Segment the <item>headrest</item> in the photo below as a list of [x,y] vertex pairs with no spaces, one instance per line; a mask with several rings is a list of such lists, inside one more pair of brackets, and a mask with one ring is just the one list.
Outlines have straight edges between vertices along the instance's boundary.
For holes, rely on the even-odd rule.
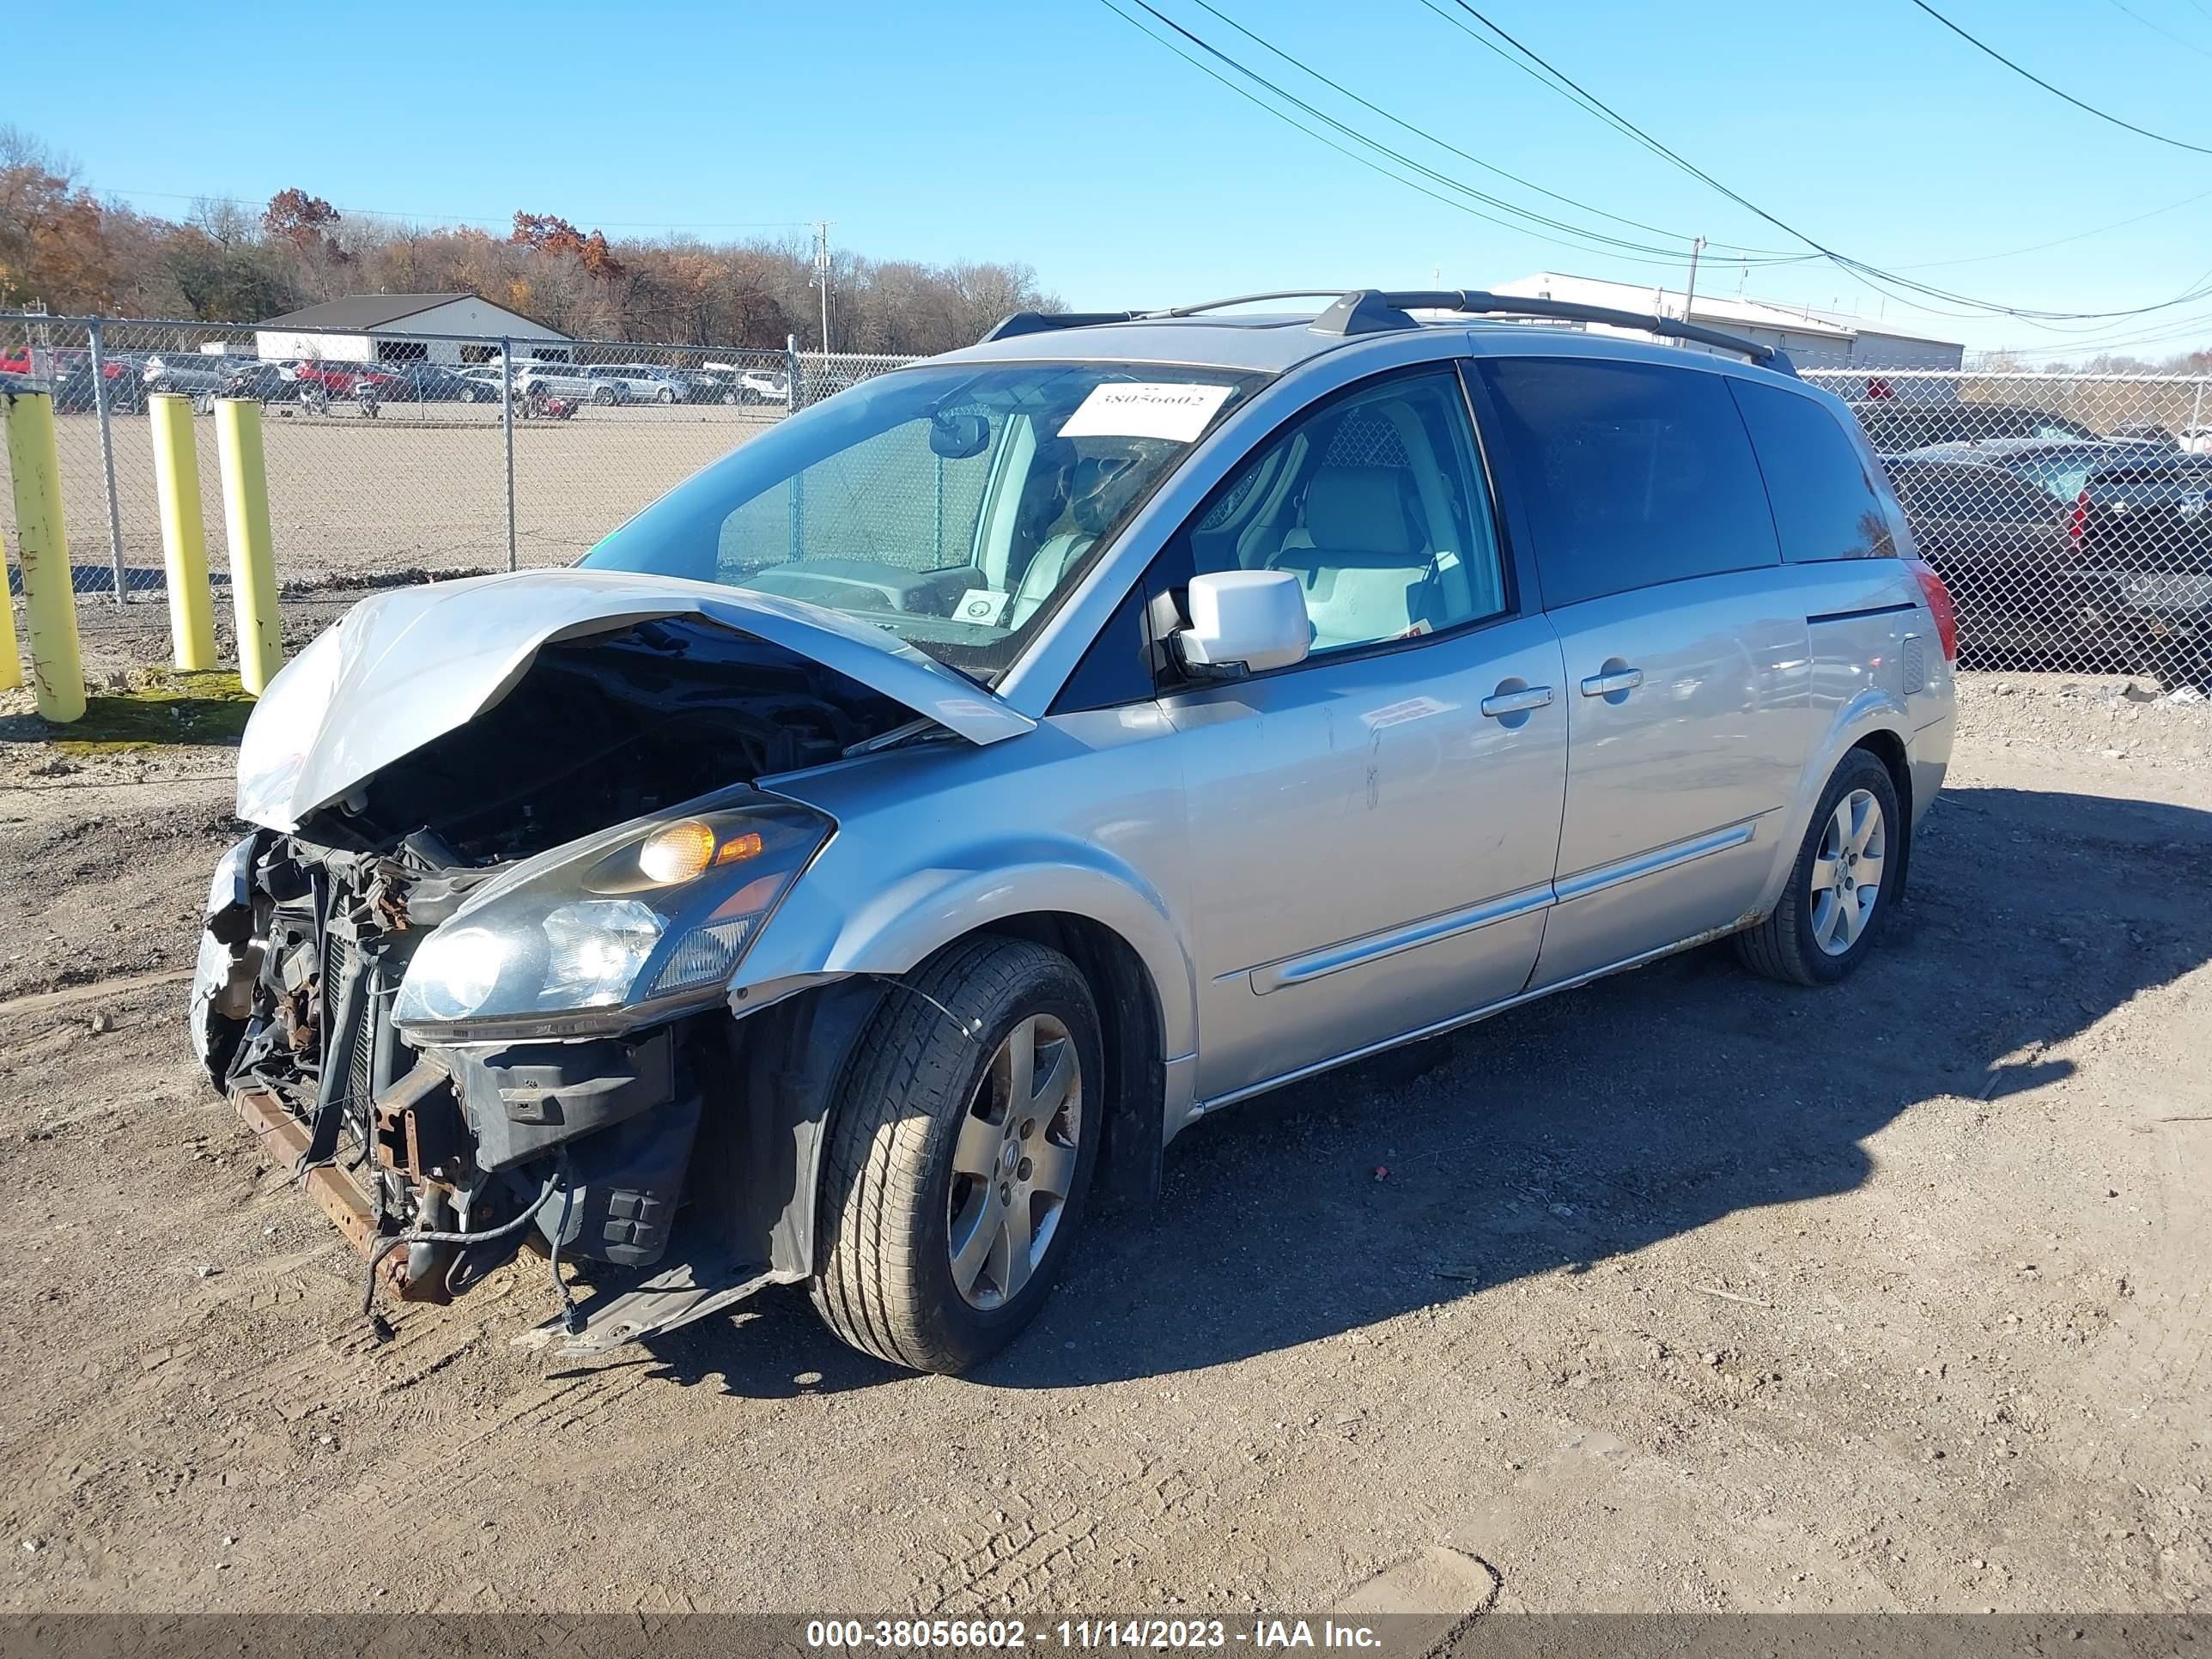
[[1137,474],[1132,460],[1125,457],[1083,459],[1075,465],[1070,492],[1069,515],[1079,532],[1095,537],[1112,528],[1126,509],[1136,486]]
[[1305,500],[1305,527],[1316,548],[1334,550],[1358,550],[1403,556],[1417,550],[1407,525],[1400,491],[1401,470],[1382,466],[1323,466],[1316,472],[1308,487]]

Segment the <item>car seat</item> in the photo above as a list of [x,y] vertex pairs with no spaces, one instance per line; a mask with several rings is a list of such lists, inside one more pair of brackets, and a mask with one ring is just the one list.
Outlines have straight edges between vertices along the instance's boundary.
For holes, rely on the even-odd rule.
[[1302,582],[1316,649],[1396,638],[1438,623],[1433,555],[1407,508],[1401,468],[1370,465],[1324,465],[1316,470],[1306,489],[1302,527],[1285,534],[1282,546],[1267,560],[1268,568],[1292,571]]

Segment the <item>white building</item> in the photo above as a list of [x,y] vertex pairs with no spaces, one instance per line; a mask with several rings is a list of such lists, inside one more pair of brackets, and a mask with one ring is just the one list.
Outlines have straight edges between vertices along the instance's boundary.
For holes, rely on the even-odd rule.
[[[1682,319],[1723,330],[1785,350],[1797,368],[1956,369],[1963,366],[1963,344],[1900,331],[1876,320],[1846,313],[1700,292],[1686,302],[1682,291],[1548,272],[1494,285],[1493,292],[1516,296],[1548,298]],[[1942,388],[1942,395],[1955,395],[1955,383],[1940,380],[1899,383],[1891,390],[1900,394],[1906,387]],[[1825,379],[1822,383],[1850,397],[1868,396],[1867,387],[1843,386]],[[1601,325],[1592,325],[1592,332],[1631,333]]]
[[[471,293],[350,295],[269,319],[257,328],[257,355],[265,361],[396,362],[421,361],[452,365],[496,361],[503,337],[516,343],[515,356],[566,362],[570,337]],[[424,339],[420,335],[472,336],[469,338]]]

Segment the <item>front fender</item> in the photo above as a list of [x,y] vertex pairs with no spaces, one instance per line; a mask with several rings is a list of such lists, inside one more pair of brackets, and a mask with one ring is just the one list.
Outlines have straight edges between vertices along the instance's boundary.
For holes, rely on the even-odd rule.
[[757,986],[774,994],[777,982],[866,974],[902,975],[948,943],[1010,918],[1053,912],[1084,917],[1111,930],[1134,951],[1148,971],[1158,998],[1164,1062],[1191,1054],[1196,1047],[1196,973],[1165,900],[1138,870],[1099,846],[1068,837],[994,837],[964,846],[957,857],[900,872],[859,860],[850,864],[834,856],[836,842],[804,876],[743,960],[731,988],[733,996]]

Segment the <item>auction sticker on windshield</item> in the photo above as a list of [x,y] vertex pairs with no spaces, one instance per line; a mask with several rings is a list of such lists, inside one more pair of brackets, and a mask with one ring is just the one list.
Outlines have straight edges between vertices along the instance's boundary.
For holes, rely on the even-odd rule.
[[1106,383],[1094,388],[1059,430],[1060,437],[1128,437],[1163,439],[1187,442],[1195,439],[1233,389],[1228,386],[1165,383]]

